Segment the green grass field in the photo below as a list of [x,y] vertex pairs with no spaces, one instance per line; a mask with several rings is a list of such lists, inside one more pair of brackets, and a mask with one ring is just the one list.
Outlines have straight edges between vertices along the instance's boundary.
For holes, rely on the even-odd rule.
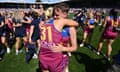
[[[106,61],[103,57],[104,56],[99,55],[101,56],[98,56],[93,52],[89,49],[85,47],[81,48],[79,46],[80,43],[79,43],[82,37],[83,32],[82,31],[80,27],[79,30],[77,34],[78,42],[78,48],[77,52],[71,54],[73,55],[70,57],[69,68],[69,72],[105,72],[106,69],[108,65]],[[31,59],[33,60],[29,63],[31,64],[26,64],[25,61],[25,49],[23,49],[23,53],[17,56],[15,54],[15,50],[13,46],[12,51],[10,54],[5,54],[4,58],[1,62],[0,60],[0,72],[39,72],[38,69],[39,68],[38,65],[38,59]],[[94,31],[93,37],[92,40],[92,45],[96,48],[97,48],[98,42],[100,38],[101,34],[98,29],[100,27],[96,27]],[[119,45],[120,39],[120,35],[116,40],[113,45],[113,49],[111,57],[118,53],[119,49],[120,51]],[[107,42],[106,41],[102,49],[102,52],[106,53],[107,49],[106,47]]]

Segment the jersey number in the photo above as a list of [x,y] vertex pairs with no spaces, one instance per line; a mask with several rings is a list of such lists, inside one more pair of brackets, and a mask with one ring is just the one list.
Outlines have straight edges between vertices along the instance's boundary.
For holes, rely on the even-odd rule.
[[[47,26],[49,27],[41,27],[41,40],[46,40],[46,37],[48,37],[48,41],[51,42],[52,42],[52,33],[51,26]],[[46,33],[48,33],[48,36],[46,36]]]

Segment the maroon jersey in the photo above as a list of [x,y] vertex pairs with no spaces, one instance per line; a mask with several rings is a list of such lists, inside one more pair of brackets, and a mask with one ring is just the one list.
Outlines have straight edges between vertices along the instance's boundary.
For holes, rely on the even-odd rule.
[[[107,39],[116,39],[118,35],[118,32],[113,30],[113,28],[116,28],[112,26],[112,17],[111,20],[107,22],[107,24],[103,34],[103,37]],[[118,21],[119,23],[119,20]]]
[[45,56],[46,56],[51,59],[53,56],[53,58],[62,54],[62,52],[56,53],[57,52],[52,52],[50,48],[51,48],[52,45],[56,45],[61,43],[62,41],[62,35],[60,31],[59,33],[59,31],[55,29],[54,24],[44,24],[46,25],[41,27],[41,31],[40,36],[41,34],[41,42],[40,55]]
[[62,41],[62,33],[55,29],[54,24],[45,24],[45,26],[41,27],[41,35],[40,33],[41,37],[40,35],[41,39],[41,46],[39,56],[40,64],[41,68],[45,70],[49,70],[51,72],[63,72],[64,68],[64,64],[65,65],[63,61],[64,59],[63,60],[63,56],[62,52],[52,52],[51,50],[51,46],[55,44],[56,45],[60,44]]

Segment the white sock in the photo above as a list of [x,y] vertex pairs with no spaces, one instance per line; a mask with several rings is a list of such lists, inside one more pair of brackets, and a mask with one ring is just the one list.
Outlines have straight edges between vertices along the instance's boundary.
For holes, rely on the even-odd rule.
[[17,53],[20,51],[16,50],[16,54]]

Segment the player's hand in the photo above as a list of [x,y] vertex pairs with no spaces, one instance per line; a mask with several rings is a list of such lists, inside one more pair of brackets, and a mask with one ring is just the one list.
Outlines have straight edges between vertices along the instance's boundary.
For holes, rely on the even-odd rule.
[[40,28],[44,26],[44,24],[40,24]]
[[62,52],[63,50],[63,46],[60,44],[56,45],[51,46],[51,50],[54,52]]
[[31,39],[29,39],[29,43],[32,44],[34,44],[34,41],[33,43]]
[[21,23],[24,23],[26,21],[22,20],[21,19]]
[[21,27],[23,25],[19,23],[18,25],[17,23],[17,27]]

